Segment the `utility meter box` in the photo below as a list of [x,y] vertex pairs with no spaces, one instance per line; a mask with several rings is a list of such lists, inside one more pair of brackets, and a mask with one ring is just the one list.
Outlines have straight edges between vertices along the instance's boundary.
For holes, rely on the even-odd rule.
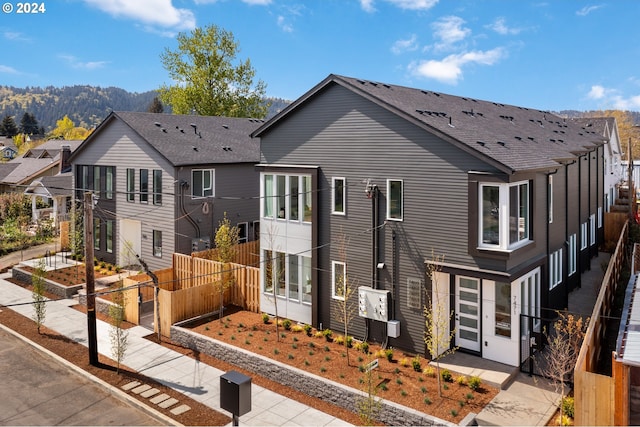
[[390,291],[384,290],[379,290],[364,286],[358,287],[358,313],[360,317],[386,322],[388,321],[389,317]]
[[393,338],[398,338],[400,335],[400,321],[398,320],[389,320],[387,324],[387,336]]
[[236,371],[229,371],[220,376],[220,407],[225,410],[231,413],[236,417],[241,416],[251,411],[251,378]]

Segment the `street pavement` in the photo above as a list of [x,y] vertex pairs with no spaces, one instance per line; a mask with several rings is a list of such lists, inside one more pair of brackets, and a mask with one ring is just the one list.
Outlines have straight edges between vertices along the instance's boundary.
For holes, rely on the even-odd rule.
[[26,343],[22,337],[16,336],[13,332],[0,328],[0,376],[2,380],[0,387],[0,425],[111,425],[115,426],[146,425],[172,425],[171,420],[161,415],[151,416],[148,411],[130,403],[101,385],[94,382],[70,368],[48,352]]

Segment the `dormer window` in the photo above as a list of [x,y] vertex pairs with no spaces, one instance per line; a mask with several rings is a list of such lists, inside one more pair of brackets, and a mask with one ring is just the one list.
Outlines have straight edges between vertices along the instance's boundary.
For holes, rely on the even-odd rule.
[[479,240],[481,248],[503,250],[512,250],[530,240],[530,200],[529,181],[506,184],[481,184],[479,202],[480,222],[479,227],[480,233]]

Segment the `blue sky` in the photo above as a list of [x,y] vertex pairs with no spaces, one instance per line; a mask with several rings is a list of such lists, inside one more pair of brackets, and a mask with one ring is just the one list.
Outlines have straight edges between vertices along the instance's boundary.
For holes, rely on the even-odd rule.
[[18,1],[1,1],[4,14],[0,12],[0,86],[65,86],[83,84],[120,87],[134,93],[156,89],[170,80],[159,59],[165,48],[176,49],[175,34],[212,24],[232,32],[240,47],[239,59],[250,59],[259,79],[267,84],[267,95],[293,101],[331,73],[509,104],[554,111],[569,109],[581,110],[618,109],[640,111],[640,0],[577,1],[573,0],[181,0],[44,0],[44,13],[17,14]]

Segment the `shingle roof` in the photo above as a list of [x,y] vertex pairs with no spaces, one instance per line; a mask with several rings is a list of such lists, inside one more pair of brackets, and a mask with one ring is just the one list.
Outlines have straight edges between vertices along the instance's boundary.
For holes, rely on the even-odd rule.
[[466,150],[495,163],[506,172],[555,168],[562,162],[576,159],[576,154],[593,150],[598,145],[604,142],[603,137],[595,132],[584,130],[578,125],[546,111],[451,95],[407,87],[374,82],[343,76],[331,75],[255,132],[252,136],[258,136],[307,99],[315,95],[331,84],[338,84],[417,124]]
[[[103,123],[116,118],[121,120],[159,152],[168,161],[175,166],[223,163],[230,163],[259,162],[259,141],[251,138],[250,134],[264,122],[258,119],[208,116],[176,115],[153,113],[131,112],[113,112]],[[93,139],[100,133],[101,125],[86,141]],[[81,147],[74,155],[81,151]]]
[[65,173],[52,176],[45,176],[39,179],[43,187],[45,187],[51,196],[65,196],[72,195],[72,173]]

